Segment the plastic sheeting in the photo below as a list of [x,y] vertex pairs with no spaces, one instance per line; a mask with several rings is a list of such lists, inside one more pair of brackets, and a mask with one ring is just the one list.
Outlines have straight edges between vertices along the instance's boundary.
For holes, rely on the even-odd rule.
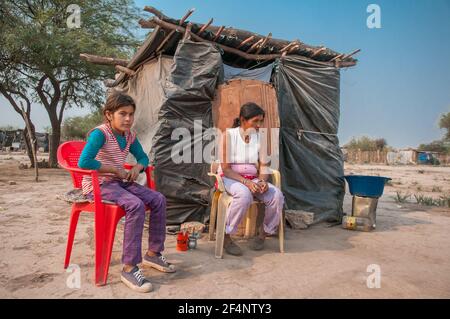
[[343,159],[337,135],[339,120],[340,74],[338,69],[323,64],[319,62],[308,61],[299,57],[287,56],[277,67],[277,73],[275,77],[281,126],[280,131],[280,168],[282,179],[282,190],[285,196],[287,209],[310,212],[314,213],[314,223],[329,219],[338,219],[342,217],[343,211],[342,207],[345,190]]
[[252,79],[261,81],[269,83],[271,78],[272,71],[274,63],[268,65],[260,68],[252,69],[245,69],[229,66],[225,64],[223,65],[224,69],[224,80],[227,81],[233,79],[246,79],[250,80]]
[[[159,121],[152,143],[150,158],[155,166],[155,181],[157,190],[165,195],[167,199],[167,224],[178,224],[188,221],[196,221],[205,222],[209,216],[209,205],[213,182],[207,174],[209,170],[209,163],[202,158],[209,141],[205,134],[205,130],[213,126],[211,109],[216,85],[223,72],[220,52],[210,44],[186,40],[179,43],[170,73],[162,85],[163,93],[162,103],[158,115]],[[180,162],[175,162],[173,156],[173,150],[180,150],[179,155],[188,159]]]
[[388,165],[392,165],[401,164],[399,165],[415,164],[415,156],[416,152],[413,150],[400,150],[398,151],[392,152],[388,152],[387,155],[387,161]]
[[[145,64],[135,77],[129,80],[124,88],[135,100],[137,105],[134,128],[151,162],[156,168],[154,174],[157,189],[167,197],[167,224],[179,224],[189,221],[205,222],[209,217],[210,200],[214,182],[207,174],[210,165],[203,157],[209,140],[204,131],[213,126],[212,115],[212,102],[217,85],[223,78],[223,66],[220,52],[211,44],[187,41],[180,41],[174,58],[160,57]],[[342,205],[344,193],[343,160],[337,136],[339,117],[339,70],[317,62],[307,61],[299,57],[288,56],[281,63],[277,60],[275,77],[280,121],[280,168],[282,176],[282,187],[286,200],[286,208],[293,211],[314,213],[314,222],[342,215]],[[189,161],[175,163],[173,159],[173,149],[182,149],[182,157],[190,157]],[[317,134],[326,132],[332,135]],[[266,69],[273,71],[271,65]]]

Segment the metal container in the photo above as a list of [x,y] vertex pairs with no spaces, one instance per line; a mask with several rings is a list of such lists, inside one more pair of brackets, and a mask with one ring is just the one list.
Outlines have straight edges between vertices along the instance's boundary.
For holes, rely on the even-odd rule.
[[369,219],[371,227],[375,230],[376,224],[376,211],[378,202],[378,198],[364,197],[357,196],[353,196],[352,205],[352,216],[356,217],[360,217]]
[[364,197],[357,196],[353,196],[352,203],[352,212],[350,216],[344,216],[342,223],[342,227],[346,229],[364,231],[371,231],[376,228],[376,210],[378,202],[378,198]]

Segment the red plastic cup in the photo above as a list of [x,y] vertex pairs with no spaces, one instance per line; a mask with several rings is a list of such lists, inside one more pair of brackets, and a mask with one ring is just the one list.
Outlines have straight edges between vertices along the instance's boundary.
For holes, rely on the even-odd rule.
[[189,232],[184,233],[180,231],[177,236],[177,242],[176,249],[179,251],[187,251],[188,249]]

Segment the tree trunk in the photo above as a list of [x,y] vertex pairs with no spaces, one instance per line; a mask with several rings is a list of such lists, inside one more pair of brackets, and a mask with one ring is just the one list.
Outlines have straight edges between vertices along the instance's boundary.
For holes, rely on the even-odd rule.
[[35,149],[37,149],[37,140],[35,134],[35,128],[34,124],[29,121],[31,129],[31,136],[29,136],[28,131],[26,126],[24,130],[23,131],[23,135],[25,143],[27,154],[29,158],[31,165],[31,167],[35,167],[35,163],[33,154],[32,150],[32,146],[30,141],[35,141]]
[[32,152],[35,171],[35,181],[38,182],[39,180],[38,164],[37,155],[37,150],[36,145],[37,147],[37,141],[35,135],[33,131],[34,130],[29,119],[28,115],[24,109],[22,107],[22,112],[26,125],[26,129],[30,138],[29,143],[31,144],[31,148]]
[[59,146],[61,134],[61,125],[57,118],[56,114],[52,115],[51,113],[50,115],[50,119],[52,130],[52,132],[49,137],[49,167],[52,168],[56,168],[58,167],[57,156],[57,150]]

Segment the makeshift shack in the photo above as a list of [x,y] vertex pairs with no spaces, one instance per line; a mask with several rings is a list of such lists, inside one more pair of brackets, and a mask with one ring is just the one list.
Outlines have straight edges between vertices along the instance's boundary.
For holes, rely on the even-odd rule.
[[[211,153],[207,143],[211,138],[209,129],[225,125],[219,121],[231,123],[242,102],[252,101],[261,104],[268,114],[266,121],[268,127],[279,128],[279,134],[272,140],[278,147],[279,163],[282,179],[282,187],[286,200],[286,209],[292,212],[306,212],[313,215],[313,223],[331,218],[338,219],[342,216],[342,204],[345,191],[344,184],[343,158],[337,136],[339,122],[340,68],[355,65],[357,61],[351,57],[360,50],[345,54],[335,52],[325,47],[312,47],[297,40],[291,41],[273,39],[271,34],[264,36],[246,31],[223,26],[212,26],[212,19],[206,24],[188,22],[192,9],[180,20],[169,18],[153,7],[146,7],[145,10],[154,14],[151,19],[139,21],[142,27],[152,29],[144,43],[130,60],[100,57],[82,53],[81,58],[93,63],[116,65],[116,78],[104,81],[107,87],[123,90],[135,99],[137,106],[134,129],[155,168],[154,175],[157,190],[163,193],[168,199],[168,224],[178,224],[188,221],[206,222],[209,217],[209,208],[214,182],[207,174],[210,165],[203,155]],[[189,162],[173,162],[173,149],[182,147],[184,157],[188,153]]]

